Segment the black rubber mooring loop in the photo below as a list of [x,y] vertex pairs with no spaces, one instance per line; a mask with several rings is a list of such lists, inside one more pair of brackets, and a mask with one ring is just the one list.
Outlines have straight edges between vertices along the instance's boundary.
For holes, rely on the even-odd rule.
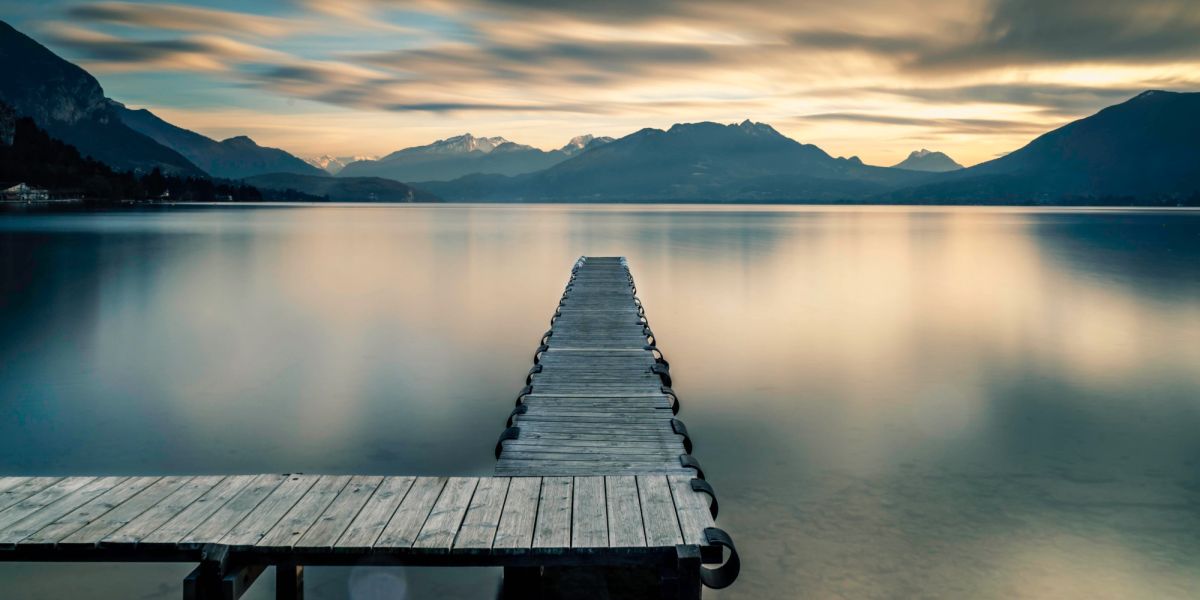
[[535,352],[533,359],[534,364],[538,364],[540,361],[540,355],[544,352],[549,350],[548,344],[542,343]]
[[669,362],[665,358],[665,354],[655,346],[649,345],[645,345],[643,349],[651,352],[654,356],[656,363],[662,364],[669,368]]
[[535,364],[529,371],[527,375],[526,384],[532,384],[532,375],[542,372],[543,365],[539,364]]
[[507,427],[513,427],[513,420],[515,416],[520,415],[526,414],[528,411],[528,406],[524,404],[520,404],[511,411],[506,424]]
[[500,435],[495,447],[495,457],[499,459],[503,448],[502,443],[507,440],[512,440],[519,439],[520,431],[520,427],[512,426],[505,429]]
[[515,400],[514,405],[519,406],[523,404],[525,396],[532,393],[533,389],[533,385],[527,385],[521,389],[517,395]]
[[682,467],[687,468],[693,468],[696,472],[696,477],[700,479],[705,479],[704,473],[700,465],[699,461],[689,454],[681,454],[679,457],[679,461]]
[[550,338],[553,334],[553,330],[551,329],[544,333],[544,334],[541,340],[541,344],[547,344]]
[[683,443],[685,450],[688,454],[692,453],[693,446],[685,424],[680,420],[672,417],[671,422],[671,427],[675,433],[683,436]]
[[664,385],[671,386],[672,382],[668,367],[660,363],[656,363],[649,368],[651,372],[659,375]]
[[740,572],[740,559],[731,537],[722,529],[714,527],[704,528],[704,537],[710,545],[726,547],[729,551],[729,555],[724,564],[715,569],[702,568],[700,575],[703,584],[711,589],[721,589],[729,586],[735,581]]
[[707,481],[699,479],[692,479],[690,482],[691,489],[696,492],[707,494],[711,500],[709,507],[711,516],[714,520],[717,518],[719,508],[717,499],[715,495],[715,491],[711,485]]
[[672,400],[671,409],[673,414],[678,414],[681,407],[678,397],[671,387],[663,386],[661,389],[662,393],[669,396]]

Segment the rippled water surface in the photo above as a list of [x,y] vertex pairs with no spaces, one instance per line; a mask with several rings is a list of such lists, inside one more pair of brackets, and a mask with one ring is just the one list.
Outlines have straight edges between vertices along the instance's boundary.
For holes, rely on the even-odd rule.
[[[746,565],[736,586],[712,597],[1200,598],[1200,213],[996,209],[401,206],[209,208],[92,214],[0,215],[0,474],[292,473],[489,474],[494,443],[575,259],[581,254],[626,255],[683,403],[682,414],[723,506],[719,523],[737,539]],[[189,565],[0,565],[3,598],[176,598]],[[500,576],[495,570],[310,569],[309,598],[492,598]],[[266,577],[248,598],[271,597]]]

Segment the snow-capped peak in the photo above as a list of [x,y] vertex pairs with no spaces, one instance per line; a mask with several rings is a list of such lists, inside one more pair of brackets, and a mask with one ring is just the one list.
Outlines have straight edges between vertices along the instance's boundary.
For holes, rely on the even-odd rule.
[[566,145],[559,149],[561,152],[572,156],[581,152],[591,146],[596,146],[605,144],[613,141],[613,138],[605,136],[603,137],[596,137],[591,134],[586,134],[571,138]]
[[336,156],[326,154],[316,157],[307,157],[303,159],[309,164],[332,174],[336,174],[348,164],[358,161],[374,160],[378,158],[377,156]]
[[451,153],[479,151],[485,153],[491,152],[498,146],[509,142],[504,138],[499,136],[491,137],[476,137],[469,133],[437,141],[426,147],[431,151]]

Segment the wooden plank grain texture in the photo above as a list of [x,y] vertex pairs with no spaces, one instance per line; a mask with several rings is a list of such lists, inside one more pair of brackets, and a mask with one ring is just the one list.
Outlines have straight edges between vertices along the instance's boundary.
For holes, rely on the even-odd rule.
[[348,483],[351,477],[347,475],[340,476],[321,476],[292,507],[255,545],[262,547],[292,547],[305,535]]
[[508,478],[493,477],[480,479],[453,545],[457,549],[490,549],[495,538],[511,480]]
[[354,476],[338,494],[318,519],[296,544],[308,548],[333,548],[338,540],[349,527],[352,521],[360,512],[384,479],[382,476]]
[[300,474],[290,476],[281,483],[248,514],[239,521],[218,543],[233,547],[252,546],[261,541],[272,528],[292,509],[317,481],[320,477],[313,475]]
[[517,549],[531,547],[537,515],[542,480],[538,477],[518,477],[510,481],[509,489],[496,534],[493,548]]
[[[72,493],[67,495],[0,532],[0,546],[12,545],[38,533],[45,528],[51,528],[46,536],[39,537],[33,543],[52,543],[68,533],[82,526],[95,517],[96,511],[102,513],[106,511],[96,508],[83,511],[77,510],[88,505],[125,481],[126,477],[99,477]],[[83,523],[75,525],[81,517],[79,511],[85,515]],[[60,534],[64,528],[69,530]]]
[[449,550],[462,523],[478,483],[478,478],[453,477],[447,480],[442,492],[432,508],[413,545],[418,548],[437,548]]
[[397,508],[404,499],[417,479],[411,476],[400,476],[398,477],[388,477],[383,480],[340,538],[336,542],[335,547],[346,550],[372,548],[391,519]]
[[[241,475],[226,477],[213,487],[158,527],[137,541],[142,544],[175,544],[199,527],[228,503],[240,495],[243,490],[252,484],[265,478],[276,478],[281,476],[267,476]],[[140,518],[151,518],[144,513]],[[214,535],[224,535],[222,531]],[[128,526],[136,522],[135,518]]]
[[573,479],[569,477],[543,477],[533,541],[534,548],[571,548],[571,518]]
[[449,479],[444,477],[418,477],[375,544],[377,548],[403,549],[411,547],[416,540],[425,521]]
[[62,516],[22,541],[23,545],[54,544],[54,543],[82,528],[94,520],[120,505],[152,484],[160,478],[154,477],[132,477],[130,478],[121,478],[121,482],[85,504]]
[[200,476],[192,479],[161,501],[114,532],[101,539],[101,544],[136,544],[192,505],[202,496],[227,479],[223,476]]

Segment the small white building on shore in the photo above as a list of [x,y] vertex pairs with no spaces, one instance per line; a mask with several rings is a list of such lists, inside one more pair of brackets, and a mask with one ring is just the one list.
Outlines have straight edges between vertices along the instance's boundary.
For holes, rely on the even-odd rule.
[[28,202],[49,200],[49,194],[48,190],[32,187],[25,183],[20,183],[4,189],[0,192],[4,201]]

